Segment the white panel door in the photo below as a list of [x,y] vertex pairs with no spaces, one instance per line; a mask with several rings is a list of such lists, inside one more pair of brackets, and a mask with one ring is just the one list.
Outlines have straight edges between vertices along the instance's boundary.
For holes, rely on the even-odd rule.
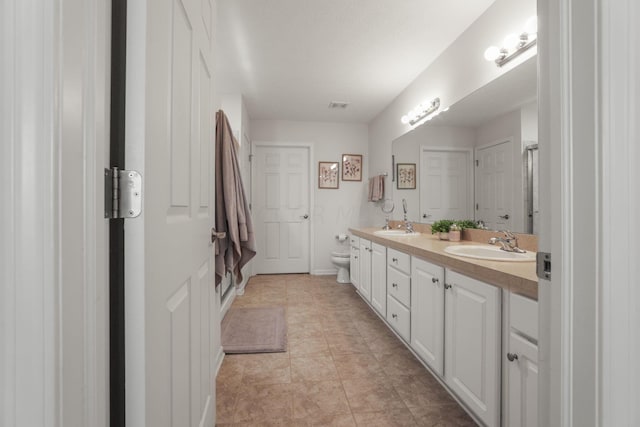
[[411,345],[415,352],[439,375],[443,376],[444,359],[444,268],[417,258],[412,258],[411,287]]
[[500,426],[500,335],[501,325],[500,288],[493,286],[448,270],[446,274],[445,311],[445,381],[461,400],[488,426]]
[[256,145],[254,154],[255,170],[253,181],[253,210],[255,219],[257,252],[254,263],[254,273],[259,274],[296,273],[308,273],[310,269],[309,251],[310,229],[309,160],[310,156],[308,147]]
[[381,245],[372,242],[371,249],[371,304],[382,316],[386,316],[387,286],[387,280],[386,267],[387,269],[386,256],[387,248]]
[[215,423],[214,360],[219,334],[214,283],[213,247],[210,237],[214,221],[214,162],[213,47],[213,0],[168,0],[163,2],[130,2],[128,12],[127,57],[127,166],[143,173],[143,215],[125,222],[126,258],[126,294],[127,426],[209,426]]
[[476,150],[476,172],[475,176],[476,188],[476,212],[475,219],[483,221],[489,229],[500,230],[510,230],[513,223],[512,213],[513,209],[513,188],[512,184],[513,180],[512,143],[509,141],[495,145]]
[[420,188],[421,221],[430,223],[443,219],[468,219],[471,215],[471,199],[470,195],[472,190],[470,182],[470,153],[466,151],[452,151],[428,150],[421,151]]

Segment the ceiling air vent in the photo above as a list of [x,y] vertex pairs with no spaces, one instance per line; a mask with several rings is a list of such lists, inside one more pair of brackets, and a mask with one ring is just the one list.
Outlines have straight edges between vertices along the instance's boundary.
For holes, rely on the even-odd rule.
[[346,109],[349,104],[348,102],[333,101],[329,103],[328,108],[331,109]]

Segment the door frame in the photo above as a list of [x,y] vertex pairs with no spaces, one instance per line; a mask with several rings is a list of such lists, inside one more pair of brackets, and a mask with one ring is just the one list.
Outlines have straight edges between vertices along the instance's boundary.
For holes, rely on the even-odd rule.
[[[440,146],[420,145],[420,168],[420,183],[425,179],[424,173],[426,172],[422,166],[423,162],[423,157],[425,152],[453,152],[458,153],[462,152],[466,154],[468,159],[468,174],[467,183],[469,190],[467,196],[467,202],[468,204],[467,215],[470,219],[472,215],[475,219],[475,211],[474,207],[475,203],[475,177],[473,165],[475,153],[473,147],[455,147]],[[420,206],[422,203],[422,199],[420,191],[418,194]],[[419,216],[422,215],[422,209],[419,205]]]
[[0,208],[0,310],[0,424],[39,426],[81,425],[107,427],[109,420],[108,343],[108,240],[104,209],[104,167],[108,166],[109,112],[109,69],[110,3],[93,0],[39,0],[28,2],[10,0],[2,3],[0,17],[2,40],[0,48],[3,58],[12,58],[0,64],[1,111],[0,120],[0,192],[3,202]]
[[[304,148],[308,149],[309,173],[308,191],[309,195],[309,209],[310,213],[309,224],[309,275],[315,270],[315,234],[314,230],[315,220],[315,182],[316,184],[314,169],[315,162],[314,147],[314,143],[302,142],[284,142],[262,141],[252,140],[251,184],[251,198],[255,193],[256,175],[254,158],[255,158],[254,150],[259,147],[290,148]],[[257,219],[254,215],[253,219],[255,223]],[[249,201],[252,205],[253,200]]]

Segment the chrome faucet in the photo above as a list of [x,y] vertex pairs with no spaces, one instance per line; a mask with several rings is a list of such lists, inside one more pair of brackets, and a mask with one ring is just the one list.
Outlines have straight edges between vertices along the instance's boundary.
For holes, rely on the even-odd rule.
[[501,249],[507,252],[526,253],[526,251],[519,248],[517,236],[509,230],[503,230],[502,233],[504,233],[505,237],[493,237],[489,239],[489,243],[493,245],[497,243],[501,244]]
[[406,233],[413,233],[415,232],[413,227],[413,223],[410,221],[405,221],[405,227]]

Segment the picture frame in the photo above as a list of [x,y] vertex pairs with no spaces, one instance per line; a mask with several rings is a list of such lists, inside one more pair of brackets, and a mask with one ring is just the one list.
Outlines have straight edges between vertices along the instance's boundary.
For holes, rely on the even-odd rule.
[[339,162],[320,161],[318,164],[318,189],[339,189]]
[[362,181],[362,155],[354,154],[342,154],[342,181]]
[[396,179],[397,185],[397,189],[416,189],[416,163],[397,163],[396,165],[397,175]]

